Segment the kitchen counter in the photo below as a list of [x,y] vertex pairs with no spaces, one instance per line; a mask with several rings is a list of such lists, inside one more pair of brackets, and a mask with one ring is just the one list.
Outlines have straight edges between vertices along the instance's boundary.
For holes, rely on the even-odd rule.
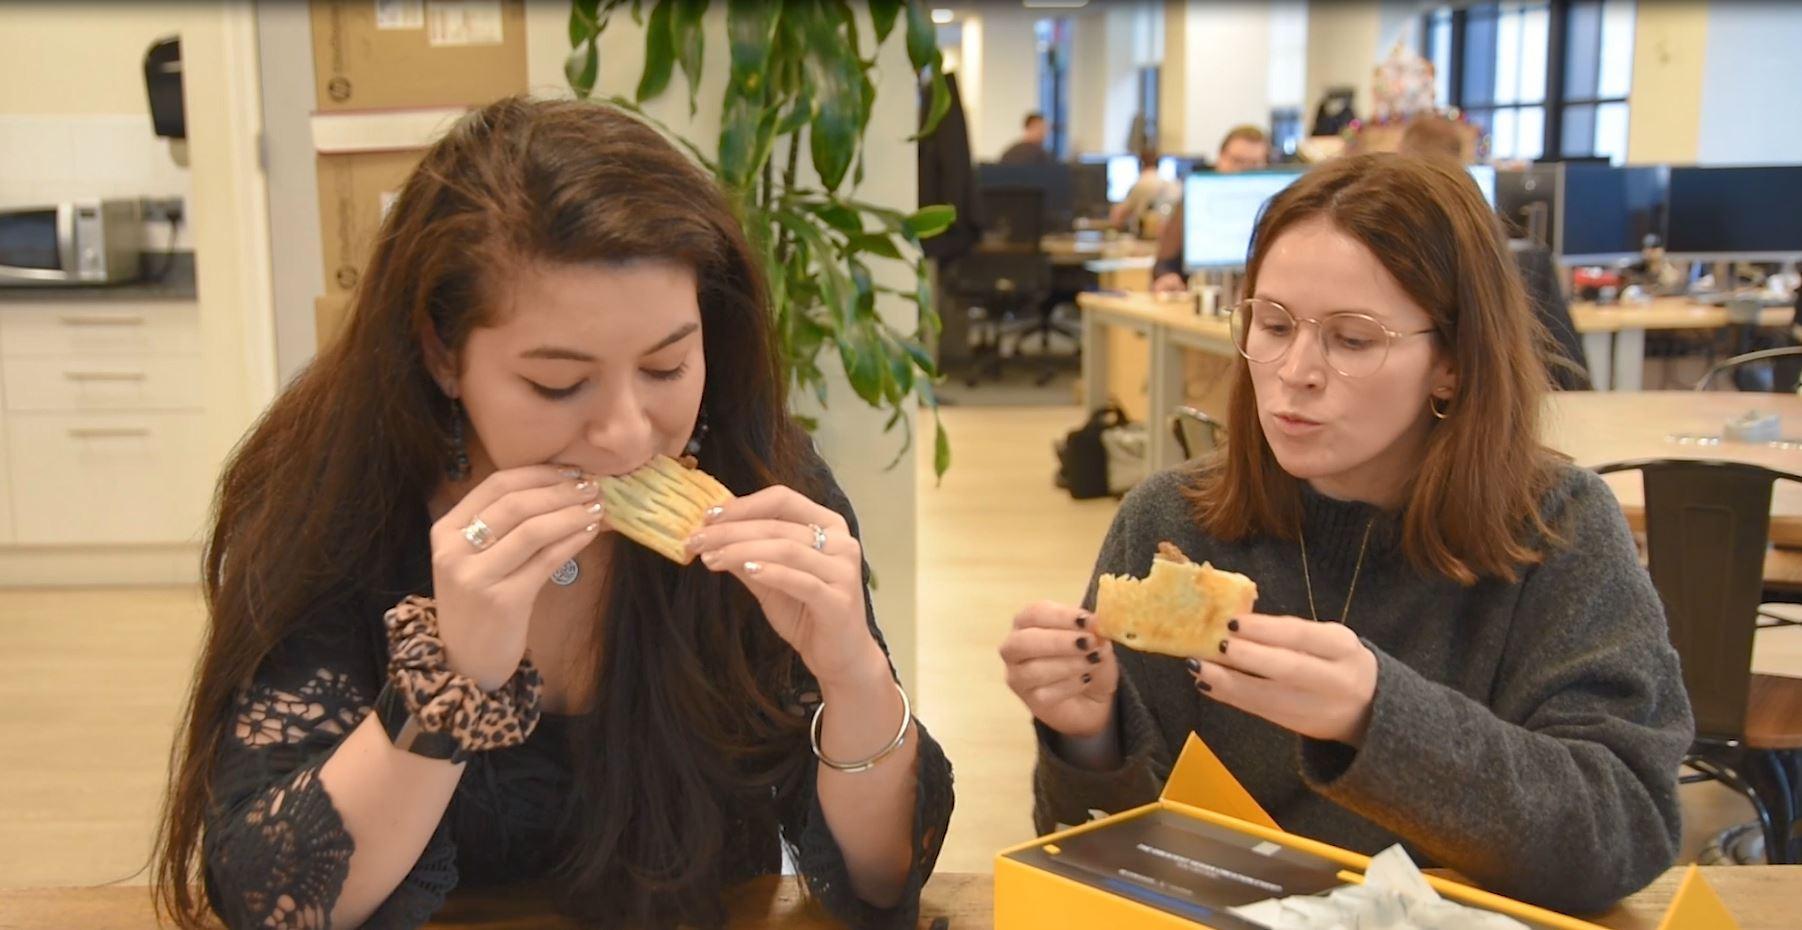
[[[159,282],[140,281],[111,285],[57,286],[22,287],[0,286],[0,304],[29,302],[40,305],[49,302],[158,301],[194,301],[197,296],[194,253],[190,252],[177,252],[167,273]],[[160,267],[165,258],[160,254],[151,254],[144,257],[145,266],[152,271]]]

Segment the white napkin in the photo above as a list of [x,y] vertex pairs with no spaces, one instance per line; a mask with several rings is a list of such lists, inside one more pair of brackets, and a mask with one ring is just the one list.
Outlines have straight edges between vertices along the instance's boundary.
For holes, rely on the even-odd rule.
[[1363,884],[1343,887],[1323,896],[1297,896],[1270,900],[1232,909],[1233,913],[1276,930],[1529,930],[1524,924],[1506,916],[1445,900],[1432,888],[1401,846],[1395,845],[1372,858]]

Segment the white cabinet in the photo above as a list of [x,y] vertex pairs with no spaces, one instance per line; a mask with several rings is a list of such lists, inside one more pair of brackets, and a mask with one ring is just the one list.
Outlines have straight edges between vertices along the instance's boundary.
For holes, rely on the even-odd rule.
[[59,301],[0,303],[0,542],[21,546],[102,546],[193,543],[200,537],[214,478],[204,456],[207,423],[197,306],[191,301]]

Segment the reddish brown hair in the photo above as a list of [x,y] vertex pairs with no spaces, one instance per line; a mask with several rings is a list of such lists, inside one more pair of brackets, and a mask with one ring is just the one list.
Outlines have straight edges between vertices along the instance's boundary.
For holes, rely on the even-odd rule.
[[[1470,584],[1482,576],[1514,580],[1520,568],[1540,560],[1540,541],[1558,538],[1539,515],[1543,497],[1554,481],[1557,458],[1539,442],[1540,407],[1550,381],[1542,357],[1549,338],[1532,313],[1498,220],[1467,173],[1446,161],[1373,154],[1338,159],[1315,168],[1271,200],[1257,226],[1246,272],[1246,293],[1255,294],[1259,271],[1274,242],[1298,223],[1321,217],[1369,249],[1400,286],[1431,318],[1441,350],[1448,353],[1459,383],[1446,420],[1434,422],[1420,468],[1409,484],[1402,519],[1402,543],[1407,559],[1419,570]],[[1231,395],[1225,448],[1191,483],[1189,495],[1200,523],[1218,539],[1237,540],[1259,534],[1295,539],[1301,520],[1299,482],[1280,467],[1260,427],[1249,368],[1241,360]]]

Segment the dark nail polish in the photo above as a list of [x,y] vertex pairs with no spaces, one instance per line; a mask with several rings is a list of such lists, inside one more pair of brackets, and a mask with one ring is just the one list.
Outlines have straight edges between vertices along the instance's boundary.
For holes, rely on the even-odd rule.
[[1219,642],[1218,647],[1220,653],[1224,654],[1227,652],[1228,642],[1224,639]]
[[1089,647],[1089,639],[1085,636],[1080,636],[1076,639],[1075,644],[1076,648],[1080,651],[1086,651]]
[[1081,675],[1081,680],[1084,684],[1088,684],[1092,682],[1093,678],[1092,674],[1086,672]]
[[1101,661],[1100,653],[1097,651],[1088,653],[1086,657],[1088,662],[1091,664],[1099,664]]
[[1206,682],[1197,678],[1195,685],[1198,691],[1205,692],[1211,692],[1212,687]]
[[1201,666],[1200,661],[1194,658],[1190,658],[1185,661],[1185,665],[1189,672],[1194,673],[1199,673]]
[[1229,632],[1238,632],[1240,628],[1239,620],[1231,619],[1227,625]]
[[1078,614],[1075,619],[1075,624],[1078,629],[1086,629],[1088,618],[1088,614]]

